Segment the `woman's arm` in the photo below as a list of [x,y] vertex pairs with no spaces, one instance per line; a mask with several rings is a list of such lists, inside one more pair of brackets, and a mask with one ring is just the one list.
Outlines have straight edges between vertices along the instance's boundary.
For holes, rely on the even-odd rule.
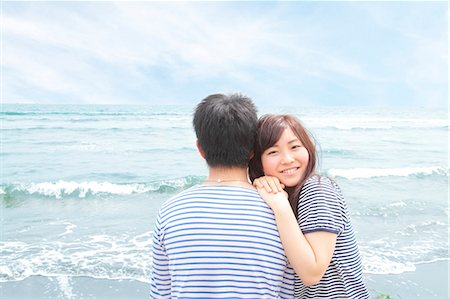
[[[308,286],[319,282],[329,265],[335,249],[337,234],[323,231],[314,232],[303,235],[298,224],[288,200],[288,195],[284,190],[279,192],[281,186],[276,178],[271,178],[263,177],[256,180],[254,184],[258,191],[266,202],[273,210],[279,233],[287,258],[297,274],[304,284]],[[271,190],[268,193],[267,189]]]

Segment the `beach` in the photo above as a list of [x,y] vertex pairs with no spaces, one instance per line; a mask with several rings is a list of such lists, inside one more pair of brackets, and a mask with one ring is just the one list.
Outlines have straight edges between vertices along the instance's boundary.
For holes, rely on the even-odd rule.
[[407,272],[400,274],[366,274],[367,283],[373,297],[376,298],[381,294],[389,295],[393,298],[403,299],[412,298],[449,298],[448,288],[449,274],[449,265],[448,261],[442,261],[417,265],[417,269],[411,272]]
[[[128,299],[137,298],[148,298],[149,283],[131,280],[115,280],[85,277],[73,277],[61,276],[57,278],[53,277],[34,276],[26,279],[24,281],[3,283],[0,287],[1,298],[19,298],[23,299],[34,298],[38,299],[75,298],[97,299],[118,298]],[[448,262],[442,261],[433,263],[418,265],[416,271],[399,274],[387,274],[366,275],[369,290],[371,294],[371,298],[385,298],[398,299],[421,298],[433,298],[440,299],[449,298],[448,287]]]
[[[0,238],[0,298],[147,298],[151,259],[151,233],[161,204],[179,192],[202,182],[206,178],[207,169],[195,146],[195,135],[192,128],[192,106],[3,105],[2,119],[2,180],[0,184],[1,233]],[[448,123],[446,111],[419,109],[388,110],[276,107],[259,112],[290,113],[299,117],[312,132],[318,143],[320,172],[331,177],[339,184],[346,201],[361,253],[363,269],[372,298],[386,299],[423,298],[448,298],[449,225],[448,190]]]

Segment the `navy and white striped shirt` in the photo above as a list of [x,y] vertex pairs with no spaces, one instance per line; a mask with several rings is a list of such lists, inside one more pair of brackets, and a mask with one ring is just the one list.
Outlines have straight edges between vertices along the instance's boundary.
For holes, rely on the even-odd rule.
[[361,261],[358,247],[345,202],[340,189],[335,182],[326,177],[313,176],[306,181],[300,193],[300,197],[298,207],[298,221],[301,229],[304,234],[320,231],[324,231],[337,234],[336,246],[329,266],[319,283],[308,287],[304,286],[301,280],[297,279],[295,285],[295,298],[310,299],[324,298],[331,299],[361,299],[370,298],[363,279]]
[[170,199],[162,207],[158,216],[153,236],[153,253],[150,298],[265,298],[294,298],[294,273],[288,264],[277,230],[275,219],[272,211],[264,202],[256,190],[239,187],[198,185],[193,187]]

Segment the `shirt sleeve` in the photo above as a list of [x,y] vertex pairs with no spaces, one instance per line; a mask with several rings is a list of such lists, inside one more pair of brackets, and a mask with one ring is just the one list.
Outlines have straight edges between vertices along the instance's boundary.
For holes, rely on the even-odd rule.
[[150,294],[150,298],[160,299],[169,298],[171,297],[171,278],[169,270],[169,261],[164,245],[162,241],[161,222],[160,217],[158,216],[153,233],[152,238],[153,243],[152,248],[151,276]]
[[298,208],[298,222],[303,233],[305,234],[320,231],[331,232],[339,235],[344,229],[347,222],[345,203],[341,192],[338,186],[330,178],[315,176],[306,181],[300,193]]

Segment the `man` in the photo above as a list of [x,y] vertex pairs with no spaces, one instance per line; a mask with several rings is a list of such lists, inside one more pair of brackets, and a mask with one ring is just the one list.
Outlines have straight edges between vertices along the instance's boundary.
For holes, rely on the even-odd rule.
[[255,106],[249,98],[238,94],[225,95],[221,94],[207,96],[196,108],[193,122],[197,138],[197,145],[200,155],[206,160],[209,170],[209,176],[203,183],[184,191],[167,201],[160,210],[153,235],[152,279],[150,297],[159,299],[165,298],[293,298],[294,273],[289,266],[280,240],[272,211],[264,202],[254,187],[249,183],[247,175],[247,166],[252,154],[257,124],[257,115]]

